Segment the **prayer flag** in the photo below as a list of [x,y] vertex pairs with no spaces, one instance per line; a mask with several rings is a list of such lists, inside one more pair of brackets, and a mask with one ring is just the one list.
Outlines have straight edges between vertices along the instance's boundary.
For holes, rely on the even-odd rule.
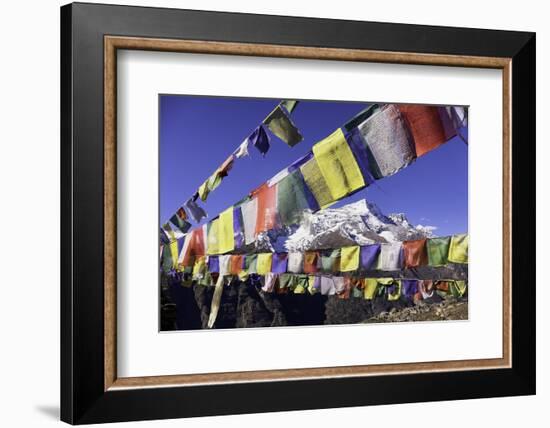
[[256,128],[248,138],[249,143],[253,144],[260,152],[263,156],[266,154],[270,147],[270,139],[268,135],[265,131],[261,125]]
[[357,127],[346,134],[346,139],[350,148],[361,171],[365,184],[365,185],[369,185],[373,183],[375,179],[370,169],[369,151],[365,142]]
[[301,252],[292,252],[288,254],[288,263],[287,268],[288,272],[295,273],[300,273],[304,272],[303,268],[304,260],[304,254]]
[[369,270],[373,268],[380,252],[380,248],[381,248],[380,244],[371,244],[373,245],[362,246],[360,252],[360,266],[362,270]]
[[411,268],[428,264],[428,258],[426,246],[426,239],[419,239],[421,240],[407,241],[403,242],[403,253],[404,263],[406,268]]
[[358,128],[369,149],[371,156],[369,159],[371,172],[376,179],[391,175],[413,162],[415,158],[414,144],[411,140],[410,133],[398,108],[394,105],[386,105],[359,125]]
[[271,272],[272,257],[272,253],[259,253],[257,259],[257,273],[260,275],[264,275],[267,273]]
[[282,102],[281,100],[281,105],[289,112],[287,113],[292,113],[294,109],[295,109],[299,102],[300,101],[294,100],[283,100]]
[[264,124],[269,128],[271,132],[282,140],[287,144],[292,147],[299,143],[303,138],[299,131],[285,111],[278,105],[268,116],[264,121]]
[[327,137],[313,146],[313,153],[322,174],[328,186],[333,199],[337,200],[366,185],[360,169],[341,129],[338,129]]
[[300,170],[309,189],[314,196],[321,209],[323,209],[331,205],[335,201],[327,184],[322,174],[316,159],[312,158],[303,164],[300,168]]
[[203,208],[202,208],[197,204],[195,199],[193,197],[186,201],[184,205],[186,208],[189,214],[193,219],[196,223],[200,222],[203,217],[207,217],[207,215]]
[[314,252],[306,252],[304,255],[304,265],[303,269],[304,273],[313,273],[317,272],[318,268],[317,270],[318,253],[313,251]]
[[321,263],[321,268],[323,272],[340,272],[340,265],[341,249],[334,249],[332,250],[321,250],[319,253]]
[[270,230],[276,228],[277,224],[277,185],[270,187],[265,183],[253,192],[253,196],[256,196],[257,200],[257,213],[255,229],[256,235],[261,232]]
[[429,265],[434,267],[443,266],[448,263],[448,256],[451,237],[442,237],[438,238],[431,238],[427,239],[426,248],[427,246],[428,259]]
[[360,255],[360,246],[349,246],[341,248],[341,255],[340,270],[343,272],[355,271],[359,269]]
[[221,213],[219,217],[219,228],[218,251],[220,253],[226,253],[234,250],[235,246],[234,235],[233,221],[234,217],[234,207],[230,207]]
[[191,224],[177,215],[178,214],[174,214],[170,219],[170,222],[179,229],[182,233],[186,233],[191,227]]
[[435,106],[411,104],[411,105],[400,104],[398,107],[411,132],[415,147],[416,156],[419,157],[438,147],[447,140],[444,127],[437,107]]
[[277,207],[281,221],[284,225],[298,224],[302,218],[304,210],[318,211],[320,207],[315,198],[307,186],[302,175],[301,171],[298,169],[289,174],[278,183],[277,196]]
[[248,201],[243,203],[241,206],[241,211],[243,219],[244,234],[245,240],[245,244],[248,245],[255,241],[256,231],[257,210],[258,206],[257,199],[253,198]]
[[460,234],[452,236],[449,249],[449,253],[448,260],[454,263],[468,263],[468,251],[469,239],[467,234]]
[[287,270],[288,258],[288,254],[284,253],[273,253],[272,259],[272,263],[271,272],[276,273],[285,273]]
[[402,246],[400,242],[395,243],[387,243],[381,244],[381,249],[378,258],[377,270],[391,271],[400,270],[402,266],[402,259],[401,255],[402,251]]

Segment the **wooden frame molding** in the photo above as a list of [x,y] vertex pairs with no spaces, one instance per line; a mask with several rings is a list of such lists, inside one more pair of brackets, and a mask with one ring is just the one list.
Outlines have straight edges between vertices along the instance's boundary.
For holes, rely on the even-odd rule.
[[[429,54],[345,49],[205,41],[105,36],[104,41],[104,358],[104,390],[133,388],[193,385],[321,378],[355,377],[387,374],[387,375],[484,369],[510,368],[512,361],[511,279],[512,275],[512,203],[511,127],[512,101],[512,62],[510,58]],[[116,111],[117,53],[118,49],[271,57],[431,65],[501,69],[503,80],[503,293],[503,322],[502,327],[503,341],[502,358],[414,363],[295,369],[183,375],[118,378],[116,363],[116,223],[116,191],[117,187],[116,154]]]

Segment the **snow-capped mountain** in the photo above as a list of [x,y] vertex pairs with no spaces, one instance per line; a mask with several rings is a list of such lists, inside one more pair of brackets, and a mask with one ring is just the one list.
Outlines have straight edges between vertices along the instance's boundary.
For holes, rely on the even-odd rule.
[[305,251],[314,249],[335,248],[350,245],[365,245],[377,242],[393,242],[418,239],[425,237],[432,237],[435,227],[419,225],[415,226],[410,223],[404,214],[396,214],[384,215],[376,205],[363,200],[335,209],[328,208],[315,213],[306,212],[302,221],[298,228],[278,233],[276,237],[272,235],[261,237],[256,244],[262,248],[269,246],[277,251]]

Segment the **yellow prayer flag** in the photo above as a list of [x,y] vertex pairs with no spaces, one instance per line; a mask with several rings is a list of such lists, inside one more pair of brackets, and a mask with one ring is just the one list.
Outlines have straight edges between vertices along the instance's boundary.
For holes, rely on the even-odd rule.
[[178,256],[178,243],[176,240],[172,240],[169,245],[172,261],[172,268],[176,268],[177,264]]
[[207,254],[212,255],[220,253],[219,248],[219,217],[210,222],[209,226],[207,230],[208,231],[207,236]]
[[222,212],[219,217],[219,228],[218,249],[219,253],[226,253],[234,250],[234,240],[233,217],[234,208],[232,205],[231,207]]
[[329,188],[333,199],[337,200],[360,188],[365,186],[365,184],[362,173],[341,129],[339,128],[323,140],[315,144],[312,149],[316,160],[323,176]]
[[205,272],[206,268],[206,256],[200,256],[196,258],[193,268],[192,274],[193,278],[198,277],[196,276],[201,275]]
[[395,291],[392,293],[388,293],[388,301],[396,301],[400,299],[401,293],[402,284],[400,280],[393,280],[391,284],[389,285],[395,285],[396,287]]
[[271,271],[272,259],[272,253],[259,253],[257,259],[257,274],[261,275],[265,275],[265,274],[270,272]]
[[323,209],[335,202],[332,196],[329,188],[314,157],[300,167],[301,172],[307,185],[318,203],[321,209]]
[[208,180],[207,180],[199,187],[198,192],[199,196],[202,201],[206,201],[207,198],[210,191],[208,184]]
[[349,246],[347,247],[343,247],[341,250],[340,271],[345,272],[358,270],[359,266],[360,248],[359,246]]
[[460,234],[452,236],[449,249],[449,253],[448,260],[455,263],[468,263],[468,251],[469,239],[467,234]]
[[378,286],[378,280],[375,278],[365,278],[364,281],[364,288],[363,290],[364,294],[364,298],[368,300],[372,300],[374,297],[376,293]]

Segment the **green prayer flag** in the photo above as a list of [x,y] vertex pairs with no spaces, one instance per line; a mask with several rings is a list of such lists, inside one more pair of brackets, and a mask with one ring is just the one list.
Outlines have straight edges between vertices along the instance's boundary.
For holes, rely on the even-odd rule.
[[298,129],[279,105],[268,115],[268,117],[264,120],[264,124],[268,127],[271,132],[290,146],[292,147],[299,143],[303,138]]
[[427,239],[426,243],[428,258],[429,265],[434,267],[447,265],[448,261],[448,257],[450,241],[451,237],[442,237],[438,238],[431,238]]
[[281,100],[281,105],[290,113],[292,113],[295,108],[299,102],[300,101],[294,100],[283,100],[282,102]]
[[306,194],[305,183],[299,170],[295,170],[282,179],[278,184],[277,195],[277,209],[278,209],[281,221],[285,225],[298,224],[302,217],[304,210],[310,208]]

